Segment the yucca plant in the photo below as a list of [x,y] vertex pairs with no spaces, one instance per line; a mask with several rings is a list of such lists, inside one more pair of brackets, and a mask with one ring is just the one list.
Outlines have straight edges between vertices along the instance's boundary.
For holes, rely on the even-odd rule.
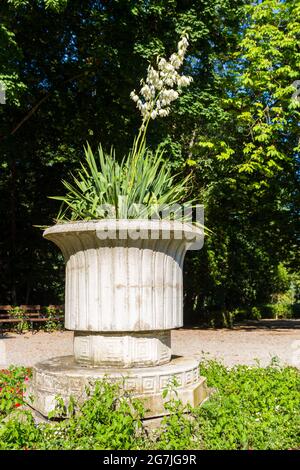
[[[54,199],[61,200],[63,205],[57,219],[61,221],[87,220],[111,217],[119,219],[128,218],[147,218],[160,217],[164,207],[174,206],[179,201],[184,201],[191,188],[191,174],[176,182],[177,177],[172,175],[170,167],[167,162],[163,160],[163,151],[159,149],[153,154],[144,145],[139,154],[139,158],[133,159],[131,154],[118,163],[112,150],[109,155],[105,155],[100,145],[95,156],[88,144],[85,148],[85,162],[78,171],[76,175],[72,175],[73,182],[62,181],[67,191],[66,196],[55,196]],[[175,209],[174,217],[184,217],[178,214]],[[186,201],[191,206],[192,200]]]
[[[177,53],[172,54],[169,60],[157,58],[158,69],[149,66],[146,80],[142,82],[140,97],[134,90],[130,95],[142,115],[142,123],[138,134],[128,155],[119,163],[112,148],[110,154],[105,154],[100,144],[97,154],[93,153],[88,143],[85,149],[85,161],[75,175],[71,175],[72,182],[62,181],[67,191],[66,196],[56,196],[52,198],[62,201],[62,206],[57,218],[58,222],[69,221],[99,219],[110,217],[119,219],[128,218],[164,218],[164,207],[170,207],[184,202],[191,207],[194,201],[186,199],[191,189],[191,174],[178,180],[178,175],[172,175],[169,163],[165,160],[163,151],[160,146],[154,153],[146,147],[146,134],[149,121],[169,114],[171,102],[177,99],[184,86],[188,86],[192,78],[180,75],[177,71],[183,62],[188,43],[187,37],[183,36],[179,42]],[[181,209],[172,211],[172,217],[183,221],[185,217]]]

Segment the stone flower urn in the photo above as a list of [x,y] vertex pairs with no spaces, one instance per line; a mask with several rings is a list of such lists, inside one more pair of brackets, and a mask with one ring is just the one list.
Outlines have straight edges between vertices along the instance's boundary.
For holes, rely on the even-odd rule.
[[65,309],[65,328],[74,331],[74,355],[55,358],[37,364],[33,370],[33,376],[28,394],[33,395],[33,407],[46,416],[55,407],[55,397],[59,395],[67,401],[72,394],[77,399],[84,395],[85,386],[105,377],[114,382],[120,380],[125,388],[131,390],[134,395],[144,399],[149,416],[159,416],[165,413],[163,403],[162,392],[174,375],[177,380],[179,397],[192,405],[200,403],[206,396],[205,378],[199,376],[199,362],[193,357],[171,357],[171,330],[183,326],[183,279],[182,272],[184,257],[187,250],[201,248],[203,241],[203,231],[190,224],[163,220],[122,220],[106,219],[96,221],[64,223],[48,228],[44,233],[45,238],[55,243],[62,251],[66,264]]

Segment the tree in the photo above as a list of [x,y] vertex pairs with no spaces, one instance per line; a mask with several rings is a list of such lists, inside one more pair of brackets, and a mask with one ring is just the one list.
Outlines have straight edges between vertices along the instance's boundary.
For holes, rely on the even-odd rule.
[[299,212],[299,138],[298,133],[299,103],[291,98],[293,91],[292,83],[299,78],[299,6],[294,1],[264,0],[251,5],[243,0],[198,0],[153,0],[45,1],[14,0],[1,2],[1,30],[0,77],[8,88],[6,105],[0,105],[1,127],[1,187],[0,303],[57,302],[63,293],[63,264],[56,250],[42,239],[40,230],[32,225],[50,225],[58,209],[56,203],[46,197],[64,191],[60,181],[78,166],[87,139],[94,149],[100,140],[106,150],[114,144],[120,159],[131,144],[139,119],[129,98],[130,91],[137,87],[148,61],[158,54],[167,54],[172,51],[181,33],[186,30],[190,36],[190,54],[185,73],[194,77],[193,85],[180,99],[172,118],[156,122],[150,130],[149,145],[154,146],[163,141],[167,157],[175,172],[193,172],[193,194],[205,204],[206,224],[213,231],[200,253],[191,253],[186,262],[186,312],[194,319],[216,309],[221,311],[263,303],[269,300],[274,292],[279,262],[295,273],[299,268],[297,254],[298,239],[296,235]]
[[[3,24],[10,35],[10,47],[6,41],[4,49],[11,49],[10,62],[16,77],[15,85],[7,95],[7,104],[0,109],[3,118],[2,137],[2,169],[1,183],[3,194],[9,202],[9,222],[3,217],[2,232],[4,236],[1,259],[2,263],[1,296],[3,300],[16,303],[30,300],[39,302],[54,301],[55,292],[48,288],[56,275],[50,265],[60,266],[56,253],[41,237],[40,232],[31,226],[49,224],[56,211],[56,205],[46,197],[61,190],[60,179],[76,166],[82,154],[82,144],[88,139],[93,147],[101,141],[104,146],[116,145],[120,157],[130,145],[138,120],[128,96],[142,74],[149,58],[161,52],[172,50],[181,32],[186,29],[190,31],[193,48],[194,62],[200,62],[197,56],[203,57],[203,66],[190,64],[195,76],[195,87],[182,112],[178,112],[176,127],[181,134],[190,125],[189,102],[199,95],[198,85],[202,79],[209,83],[212,73],[205,78],[212,57],[225,46],[227,39],[229,48],[234,41],[223,27],[224,22],[237,28],[238,20],[237,8],[242,2],[217,1],[183,2],[172,0],[165,2],[158,0],[148,3],[141,1],[88,1],[83,3],[75,0],[71,2],[62,2],[58,10],[40,1],[3,2],[0,8]],[[155,127],[152,132],[152,144],[156,144],[163,132],[171,126],[169,120],[160,127]],[[184,166],[184,157],[180,155],[172,161],[173,154],[170,147],[170,162],[177,167]],[[2,57],[2,70],[7,69],[8,57]],[[2,203],[2,212],[7,214],[7,205]],[[184,139],[189,142],[189,130]]]
[[223,125],[214,127],[214,132],[199,134],[195,140],[193,157],[206,205],[207,222],[215,232],[207,241],[202,254],[204,259],[199,261],[199,278],[204,280],[197,297],[199,304],[194,308],[201,310],[206,305],[229,310],[242,305],[247,306],[268,301],[276,288],[276,275],[279,263],[283,262],[293,270],[299,270],[299,265],[295,258],[299,241],[299,116],[300,101],[291,97],[295,91],[292,84],[299,75],[299,44],[300,26],[299,5],[292,1],[266,0],[247,7],[244,26],[240,32],[239,48],[222,62],[226,86],[220,97],[223,109]]

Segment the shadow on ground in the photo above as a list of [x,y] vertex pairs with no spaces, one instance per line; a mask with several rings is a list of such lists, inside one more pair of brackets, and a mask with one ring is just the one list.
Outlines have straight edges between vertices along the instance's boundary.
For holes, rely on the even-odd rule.
[[262,319],[260,320],[246,320],[242,322],[237,322],[230,328],[213,327],[206,325],[185,325],[182,329],[208,330],[206,329],[215,330],[225,329],[250,331],[257,330],[273,330],[296,329],[300,329],[300,319]]

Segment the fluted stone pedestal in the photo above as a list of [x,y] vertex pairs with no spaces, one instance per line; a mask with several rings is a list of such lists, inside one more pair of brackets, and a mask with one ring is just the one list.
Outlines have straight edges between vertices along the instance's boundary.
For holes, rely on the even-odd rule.
[[199,363],[193,358],[171,358],[171,329],[183,326],[183,303],[182,269],[185,253],[192,246],[202,247],[203,231],[190,225],[177,222],[138,220],[103,220],[97,221],[69,223],[53,226],[45,231],[44,236],[58,245],[62,251],[66,262],[65,325],[67,329],[74,330],[74,356],[57,358],[37,364],[33,369],[33,376],[28,393],[34,397],[33,406],[45,416],[54,408],[56,395],[67,401],[70,395],[78,399],[83,399],[85,386],[105,377],[112,382],[121,381],[124,387],[145,401],[149,416],[159,416],[164,414],[162,392],[175,375],[178,383],[178,393],[183,402],[196,406],[206,397],[205,379],[199,375]]

